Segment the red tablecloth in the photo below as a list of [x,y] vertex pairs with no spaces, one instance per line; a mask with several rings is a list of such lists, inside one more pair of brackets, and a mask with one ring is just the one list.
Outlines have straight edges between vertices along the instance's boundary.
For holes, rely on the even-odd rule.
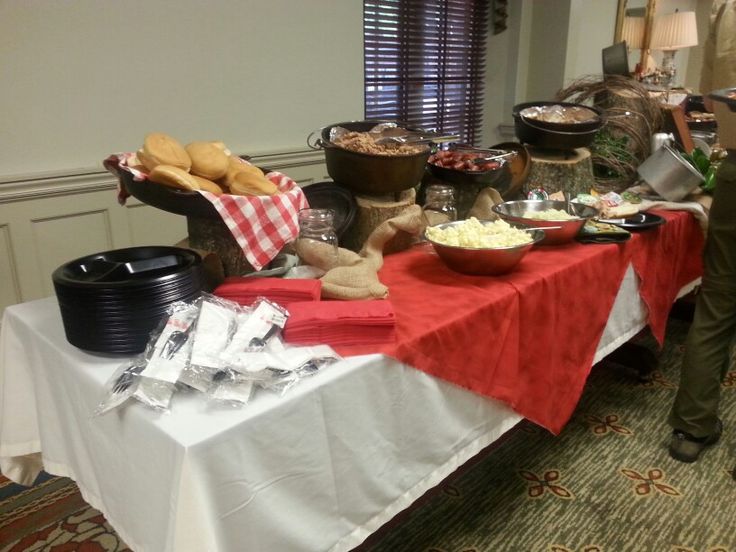
[[702,251],[704,244],[703,232],[692,216],[680,211],[655,211],[667,220],[667,224],[635,235],[630,245],[634,269],[641,280],[640,295],[649,309],[649,325],[653,334],[661,345],[663,341],[669,311],[681,288],[702,275]]
[[381,352],[426,372],[479,393],[506,402],[520,414],[558,434],[577,404],[626,268],[631,262],[641,280],[641,294],[649,309],[652,331],[661,339],[669,310],[679,288],[700,275],[703,238],[699,226],[688,212],[657,212],[667,220],[665,225],[635,235],[624,244],[573,244],[553,247],[537,247],[528,254],[516,270],[509,275],[493,277],[467,276],[449,270],[427,244],[387,257],[378,276],[388,288],[396,315],[397,341],[380,347],[338,347],[342,355]]

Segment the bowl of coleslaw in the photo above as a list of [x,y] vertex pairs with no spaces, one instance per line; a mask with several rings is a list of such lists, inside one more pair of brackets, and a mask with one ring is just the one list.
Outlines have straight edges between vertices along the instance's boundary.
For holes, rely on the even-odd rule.
[[529,229],[519,228],[502,220],[484,222],[472,217],[466,220],[450,222],[427,227],[424,236],[447,267],[456,272],[472,275],[497,275],[509,273],[517,266],[534,245],[544,239],[544,231],[537,229]]
[[544,229],[545,237],[541,243],[547,245],[556,245],[571,242],[578,234],[588,219],[598,216],[599,212],[596,208],[576,202],[570,202],[568,207],[565,201],[547,200],[519,200],[500,203],[493,206],[492,211],[498,215],[501,219],[531,228]]

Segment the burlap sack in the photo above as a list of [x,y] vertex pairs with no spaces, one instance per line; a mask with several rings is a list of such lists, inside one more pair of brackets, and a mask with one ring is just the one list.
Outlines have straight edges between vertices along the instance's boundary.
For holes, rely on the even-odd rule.
[[326,272],[339,266],[351,266],[360,263],[362,259],[358,254],[350,250],[343,248],[338,248],[336,255],[333,247],[325,243],[314,240],[296,240],[294,247],[295,252],[303,263],[307,265],[316,267]]
[[495,205],[503,202],[503,198],[497,190],[488,186],[479,192],[473,205],[468,213],[468,218],[474,217],[480,220],[496,220],[499,216],[491,210],[494,205]]
[[357,300],[376,299],[382,299],[388,297],[388,288],[379,281],[377,271],[368,260],[362,259],[359,264],[348,266],[342,266],[334,268],[325,274],[321,279],[322,283],[321,294],[322,298],[327,299]]
[[426,226],[421,207],[415,204],[406,208],[397,216],[383,222],[371,233],[360,251],[360,256],[368,260],[374,265],[376,270],[380,269],[383,263],[384,250],[396,251],[395,244],[400,243],[410,244],[411,240],[404,239],[406,235],[416,236],[420,235]]
[[388,297],[388,288],[379,281],[377,274],[383,263],[383,254],[388,245],[395,244],[398,238],[405,238],[406,233],[417,237],[423,230],[425,225],[420,205],[411,205],[398,216],[383,222],[371,233],[359,254],[340,247],[336,256],[334,250],[325,244],[317,243],[303,244],[297,248],[297,253],[304,262],[327,271],[321,278],[322,284],[322,298],[349,300],[380,299]]

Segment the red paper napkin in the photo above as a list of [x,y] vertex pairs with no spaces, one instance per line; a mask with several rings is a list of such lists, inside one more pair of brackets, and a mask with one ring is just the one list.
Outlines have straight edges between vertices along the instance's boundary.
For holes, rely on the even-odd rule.
[[213,294],[238,303],[242,305],[251,305],[258,297],[264,297],[282,306],[287,307],[293,302],[319,301],[321,292],[321,281],[317,279],[289,279],[265,277],[245,277],[233,276],[227,278],[214,290]]
[[285,341],[295,344],[327,344],[332,346],[373,344],[389,342],[395,340],[395,316],[391,303],[386,300],[369,300],[365,301],[316,301],[291,303],[288,308],[290,315],[283,332]]

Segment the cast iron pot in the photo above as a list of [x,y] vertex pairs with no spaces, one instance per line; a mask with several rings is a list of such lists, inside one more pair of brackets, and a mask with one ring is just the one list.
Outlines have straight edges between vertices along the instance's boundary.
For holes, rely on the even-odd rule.
[[[565,150],[586,147],[592,143],[595,135],[600,129],[604,122],[602,111],[596,108],[568,102],[537,101],[518,104],[513,108],[512,113],[514,119],[516,135],[521,142],[534,146],[545,148]],[[525,117],[520,113],[526,108],[547,105],[560,105],[566,107],[583,107],[594,112],[598,116],[589,122],[573,123],[557,123],[541,121]]]
[[[474,171],[458,170],[445,167],[441,167],[430,162],[428,165],[430,172],[437,178],[446,182],[457,185],[481,185],[485,187],[495,187],[500,193],[504,193],[511,183],[511,174],[505,160],[500,160],[498,168],[481,171]],[[484,153],[477,153],[478,157],[483,157]]]
[[[395,121],[380,120],[367,120],[336,123],[321,129],[320,138],[313,147],[322,148],[325,154],[327,172],[336,183],[357,193],[376,195],[399,192],[415,186],[422,178],[427,160],[430,154],[430,147],[420,153],[409,155],[398,155],[394,156],[366,154],[352,151],[336,146],[330,142],[330,132],[333,127],[342,127],[351,131],[366,132],[378,124]],[[396,122],[397,125],[408,130],[420,132],[424,129],[413,127],[405,123]]]

